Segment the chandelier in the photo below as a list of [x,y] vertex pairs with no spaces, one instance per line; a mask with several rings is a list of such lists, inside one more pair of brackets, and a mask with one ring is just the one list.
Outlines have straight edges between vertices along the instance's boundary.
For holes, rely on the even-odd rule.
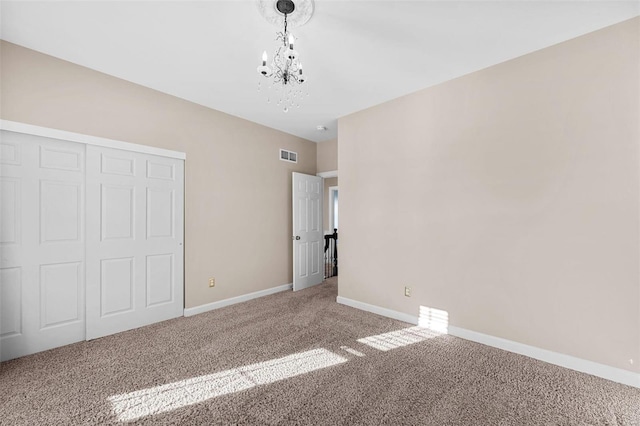
[[[288,18],[295,10],[295,3],[291,0],[277,0],[275,7],[280,14],[284,15],[284,30],[276,34],[277,47],[270,63],[266,50],[262,56],[261,64],[257,69],[259,74],[267,79],[268,98],[266,102],[271,103],[272,95],[277,100],[277,104],[286,113],[293,107],[299,108],[304,94],[301,86],[305,81],[302,64],[299,60],[298,53],[294,48],[295,38],[288,30]],[[260,81],[258,87],[259,92],[263,86]]]

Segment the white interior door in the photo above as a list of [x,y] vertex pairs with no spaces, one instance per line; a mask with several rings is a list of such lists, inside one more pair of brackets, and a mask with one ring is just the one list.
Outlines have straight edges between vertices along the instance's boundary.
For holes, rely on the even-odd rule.
[[2,130],[0,136],[0,359],[5,360],[83,340],[85,336],[85,297],[84,288],[85,266],[84,204],[85,190],[85,145]]
[[323,255],[323,226],[322,222],[323,178],[294,172],[293,177],[293,198],[292,202],[293,214],[293,290],[297,291],[320,283],[324,280]]
[[87,340],[177,317],[183,315],[183,198],[184,164],[182,160],[101,147],[87,146]]

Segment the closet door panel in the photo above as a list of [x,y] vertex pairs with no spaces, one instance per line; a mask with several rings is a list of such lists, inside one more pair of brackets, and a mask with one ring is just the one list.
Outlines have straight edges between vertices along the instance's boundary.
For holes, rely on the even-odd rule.
[[86,145],[2,130],[0,146],[0,277],[0,359],[5,360],[79,341],[85,339],[84,250],[85,182],[84,160]]
[[87,150],[87,268],[87,338],[92,339],[183,315],[183,252],[182,248],[183,192],[183,161],[128,151],[89,146]]

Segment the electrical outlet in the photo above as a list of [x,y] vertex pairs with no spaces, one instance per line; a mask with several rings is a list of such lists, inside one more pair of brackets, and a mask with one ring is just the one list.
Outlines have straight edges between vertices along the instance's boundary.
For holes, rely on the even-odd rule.
[[209,287],[213,288],[214,286],[215,288],[215,278],[210,278],[209,281]]
[[411,287],[409,287],[405,286],[404,295],[407,297],[411,297]]

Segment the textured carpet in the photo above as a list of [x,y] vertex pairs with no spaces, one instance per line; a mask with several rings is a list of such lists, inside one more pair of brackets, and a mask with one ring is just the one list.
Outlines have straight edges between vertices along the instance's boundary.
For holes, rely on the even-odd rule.
[[336,280],[297,293],[285,292],[188,318],[180,318],[89,342],[79,343],[0,364],[0,425],[120,424],[127,421],[142,424],[210,425],[249,424],[360,425],[640,425],[640,390],[449,336],[436,334],[399,322],[336,304]]

